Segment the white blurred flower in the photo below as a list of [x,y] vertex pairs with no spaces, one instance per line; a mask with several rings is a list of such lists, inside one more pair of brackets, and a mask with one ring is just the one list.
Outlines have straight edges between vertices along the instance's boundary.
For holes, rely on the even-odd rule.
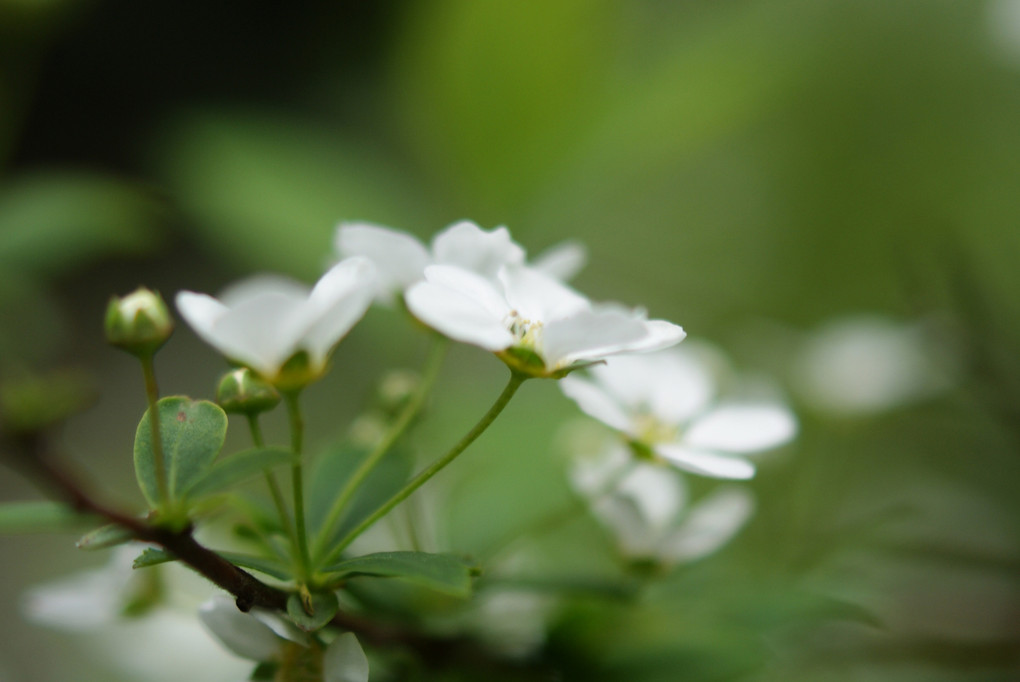
[[1020,0],[991,0],[986,6],[986,23],[991,46],[997,55],[1012,66],[1020,66]]
[[796,433],[796,420],[786,405],[774,400],[716,401],[717,385],[712,371],[697,349],[681,347],[657,353],[610,358],[605,365],[591,367],[589,377],[568,376],[561,383],[561,389],[586,413],[620,432],[637,453],[667,461],[680,469],[717,478],[744,479],[754,476],[754,466],[740,455],[747,455],[775,447],[789,441]]
[[856,415],[880,412],[926,398],[951,384],[949,367],[941,359],[922,325],[900,323],[880,316],[862,315],[835,320],[823,326],[807,339],[797,356],[794,372],[794,383],[809,405],[837,414]]
[[[22,599],[22,610],[30,621],[49,627],[78,633],[82,639],[84,652],[96,658],[97,664],[118,670],[128,679],[142,679],[154,682],[175,682],[183,678],[193,682],[219,682],[230,679],[242,679],[252,667],[224,655],[221,649],[201,628],[195,616],[196,605],[217,589],[183,567],[169,565],[133,570],[132,561],[139,552],[138,545],[116,548],[107,566],[77,573],[61,580],[31,588]],[[140,598],[152,601],[140,615],[126,616],[129,606]],[[153,586],[161,584],[163,589],[153,592]]]
[[685,336],[681,327],[665,321],[646,319],[644,313],[615,306],[595,306],[587,299],[555,279],[528,267],[509,265],[502,268],[494,281],[458,267],[437,265],[425,269],[425,280],[408,289],[406,300],[410,311],[426,324],[455,340],[476,345],[499,354],[511,367],[534,375],[551,376],[578,363],[592,362],[620,352],[654,350],[678,343]]
[[350,258],[331,268],[310,291],[305,286],[286,278],[275,276],[258,276],[239,283],[227,289],[218,300],[208,295],[185,291],[178,293],[176,300],[178,310],[199,336],[229,359],[251,368],[272,383],[287,382],[284,365],[299,352],[305,351],[308,363],[299,379],[305,383],[323,374],[330,351],[364,314],[371,302],[375,267],[368,258]]
[[[423,279],[425,268],[430,265],[454,265],[490,279],[495,278],[503,265],[520,265],[525,263],[525,250],[513,240],[505,226],[486,231],[469,221],[461,221],[448,227],[434,236],[430,248],[408,233],[368,223],[343,223],[338,226],[335,239],[335,249],[342,257],[363,256],[370,258],[378,267],[377,298],[383,302],[390,302],[410,286]],[[585,256],[584,248],[575,242],[564,242],[539,256],[532,266],[559,280],[569,279],[584,266]]]
[[571,480],[575,488],[590,501],[592,512],[613,533],[622,554],[630,558],[670,565],[695,561],[715,552],[729,541],[745,524],[754,511],[754,497],[745,488],[734,485],[722,486],[696,502],[690,503],[682,476],[674,470],[652,463],[632,461],[625,447],[613,446],[596,455],[577,458],[571,471]]
[[[231,600],[224,597],[216,597],[203,604],[199,611],[199,617],[208,630],[230,651],[243,658],[258,662],[278,661],[289,642],[305,648],[312,643],[308,636],[280,615],[270,611],[255,609],[248,613],[241,612]],[[355,635],[347,631],[333,639],[323,653],[323,682],[367,682],[369,678],[368,660]]]

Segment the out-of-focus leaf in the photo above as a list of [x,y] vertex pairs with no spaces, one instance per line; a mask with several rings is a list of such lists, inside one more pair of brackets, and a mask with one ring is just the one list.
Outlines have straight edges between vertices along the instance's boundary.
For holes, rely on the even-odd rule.
[[377,153],[344,139],[333,130],[313,127],[306,122],[243,114],[215,114],[182,117],[166,136],[159,152],[164,172],[182,204],[204,228],[198,236],[208,241],[220,259],[225,257],[244,267],[281,270],[300,276],[318,275],[330,259],[333,229],[339,220],[367,220],[409,228],[423,220],[413,193],[398,172],[386,164]]
[[3,418],[5,428],[15,431],[34,431],[54,424],[86,408],[95,398],[95,389],[91,375],[70,368],[6,381],[0,385],[0,414]]
[[475,219],[485,221],[488,208],[493,220],[505,220],[506,212],[554,176],[587,132],[617,46],[613,33],[615,14],[613,3],[602,0],[570,0],[547,3],[521,3],[514,0],[442,0],[418,5],[420,13],[399,42],[395,91],[399,113],[430,172],[438,172],[457,205],[467,206]]
[[0,534],[55,532],[65,531],[79,526],[85,518],[65,504],[51,501],[29,501],[25,502],[13,502],[0,505]]
[[132,566],[135,569],[145,568],[177,560],[175,556],[164,549],[146,548],[139,556],[134,559]]
[[232,486],[250,479],[271,468],[294,462],[294,455],[289,449],[278,447],[267,447],[246,450],[221,459],[213,465],[205,476],[195,482],[185,493],[193,499],[220,492]]
[[[402,488],[412,474],[414,460],[406,450],[397,447],[385,455],[375,468],[360,485],[343,515],[327,546],[340,538],[375,511],[383,501],[388,499]],[[361,462],[369,454],[367,449],[344,445],[329,450],[315,462],[307,495],[309,528],[318,533],[334,499]]]
[[[224,442],[227,428],[227,416],[220,407],[208,401],[193,401],[186,397],[165,397],[158,402],[161,436],[168,493],[171,500],[180,500],[191,486],[206,475]],[[157,506],[159,498],[149,412],[147,410],[137,428],[134,447],[134,458],[137,480],[150,505]]]
[[238,566],[260,572],[280,580],[290,580],[293,576],[289,566],[280,561],[269,558],[254,556],[231,552],[220,551],[216,553],[225,559]]
[[397,577],[451,595],[465,597],[471,593],[471,578],[479,572],[478,567],[461,557],[450,554],[437,554],[422,552],[382,552],[345,560],[323,570],[331,577],[337,579],[360,576],[385,577]]
[[159,216],[158,206],[153,198],[137,186],[122,180],[95,174],[52,173],[27,176],[0,186],[0,271],[9,269],[37,273],[53,273],[95,257],[112,253],[137,253],[153,247],[156,236],[154,226]]
[[109,524],[96,529],[83,536],[77,543],[78,548],[84,550],[97,550],[111,547],[126,543],[134,539],[133,533],[119,525]]

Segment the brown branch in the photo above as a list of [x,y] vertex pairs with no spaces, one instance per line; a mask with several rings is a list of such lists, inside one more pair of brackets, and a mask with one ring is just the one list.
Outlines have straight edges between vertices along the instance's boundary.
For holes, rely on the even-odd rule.
[[102,504],[84,490],[82,486],[47,454],[43,438],[36,434],[21,436],[14,441],[14,450],[20,454],[16,463],[41,485],[65,500],[78,512],[96,515],[131,532],[136,540],[161,546],[183,563],[210,581],[233,595],[240,610],[246,612],[255,606],[277,610],[286,610],[286,592],[266,584],[199,543],[193,538],[191,526],[179,531],[157,526]]

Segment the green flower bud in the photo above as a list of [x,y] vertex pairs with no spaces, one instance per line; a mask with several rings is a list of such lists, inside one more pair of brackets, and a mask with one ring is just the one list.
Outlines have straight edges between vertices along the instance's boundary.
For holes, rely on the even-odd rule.
[[106,312],[105,327],[106,336],[109,343],[137,356],[150,355],[160,348],[167,340],[173,332],[174,324],[165,303],[160,295],[141,286],[130,294],[122,298],[114,296],[110,301]]
[[421,382],[419,374],[410,370],[393,370],[386,373],[379,383],[376,392],[381,409],[390,414],[396,414],[405,406],[412,397]]
[[273,409],[279,403],[281,398],[279,393],[274,387],[248,368],[240,368],[225,374],[219,383],[216,396],[217,403],[228,413],[238,413],[253,415]]

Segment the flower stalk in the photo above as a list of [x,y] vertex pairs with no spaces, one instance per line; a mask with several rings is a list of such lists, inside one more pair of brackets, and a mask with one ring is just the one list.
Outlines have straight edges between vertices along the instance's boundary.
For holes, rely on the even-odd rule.
[[159,392],[154,366],[154,353],[150,352],[138,355],[141,364],[145,385],[152,438],[152,444],[155,468],[155,472],[160,508],[164,513],[169,513],[170,498],[166,476],[165,458],[161,433],[160,418],[158,406]]
[[385,455],[406,431],[420,411],[428,394],[437,379],[448,344],[447,338],[433,334],[421,381],[401,412],[388,431],[348,480],[334,501],[323,525],[314,549],[313,556],[320,557],[337,523],[361,484],[374,469]]
[[301,458],[303,450],[304,424],[300,409],[299,398],[299,390],[283,392],[284,400],[287,408],[291,432],[291,446],[295,456],[295,462],[292,466],[292,493],[294,508],[294,521],[296,545],[295,549],[300,572],[306,579],[309,572],[310,562],[304,506],[303,471]]
[[346,535],[325,559],[327,565],[338,558],[344,549],[376,522],[404,500],[455,459],[483,433],[493,423],[513,397],[524,381],[532,377],[525,374],[512,371],[509,381],[500,395],[489,409],[471,430],[446,453],[417,475],[385,503]]

